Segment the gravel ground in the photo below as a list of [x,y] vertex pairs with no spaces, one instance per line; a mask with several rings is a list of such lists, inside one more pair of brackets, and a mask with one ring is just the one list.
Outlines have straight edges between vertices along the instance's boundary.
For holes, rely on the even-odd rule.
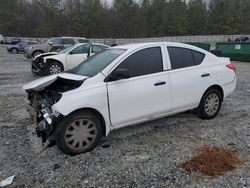
[[[114,131],[108,137],[103,139],[99,146],[91,152],[72,157],[63,154],[55,147],[49,148],[41,152],[41,141],[37,139],[25,108],[26,93],[21,89],[22,85],[34,79],[30,70],[30,62],[24,59],[23,54],[8,54],[5,48],[1,46],[0,51],[0,138],[0,181],[15,174],[15,179],[10,187],[108,187],[223,187],[250,187],[250,67],[250,63],[234,62],[238,71],[238,85],[236,91],[224,101],[221,111],[216,119],[208,121],[200,120],[195,115],[184,113],[143,124]],[[211,145],[236,150],[240,158],[245,162],[242,168],[228,173],[215,179],[196,173],[188,173],[179,168],[183,162],[193,157],[196,149],[205,145]]]

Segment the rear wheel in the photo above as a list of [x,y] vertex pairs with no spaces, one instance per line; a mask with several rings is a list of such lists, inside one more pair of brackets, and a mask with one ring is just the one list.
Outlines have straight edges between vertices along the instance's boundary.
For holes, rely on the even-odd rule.
[[52,62],[48,65],[47,69],[47,73],[50,75],[57,74],[63,72],[63,66],[58,62]]
[[218,90],[214,89],[210,89],[212,90],[208,90],[204,95],[197,110],[198,116],[203,119],[211,119],[215,117],[216,117],[219,112],[221,105],[222,101],[222,97],[221,93]]
[[71,155],[75,155],[86,152],[91,150],[97,145],[100,140],[102,136],[103,129],[102,128],[101,122],[98,117],[94,114],[89,112],[80,111],[72,114],[66,117],[58,126],[56,131],[55,140],[58,147],[62,152]]

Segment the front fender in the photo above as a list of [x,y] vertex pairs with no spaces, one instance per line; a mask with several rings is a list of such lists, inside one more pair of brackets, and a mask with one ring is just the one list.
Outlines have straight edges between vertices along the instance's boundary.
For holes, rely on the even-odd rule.
[[105,122],[106,130],[106,134],[107,136],[110,131],[111,127],[110,123],[109,114],[108,104],[106,86],[105,85],[91,89],[78,91],[73,93],[67,94],[63,94],[59,102],[53,105],[52,108],[53,111],[59,113],[64,116],[66,116],[73,112],[78,110],[80,109],[84,109],[88,108],[93,109],[99,112],[102,116]]
[[55,61],[60,62],[65,68],[66,60],[66,56],[63,54],[57,54],[59,55],[55,55],[49,56],[44,58],[44,63]]

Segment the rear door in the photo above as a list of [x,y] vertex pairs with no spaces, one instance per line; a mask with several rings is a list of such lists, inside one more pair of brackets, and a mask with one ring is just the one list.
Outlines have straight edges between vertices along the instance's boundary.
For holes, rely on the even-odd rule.
[[113,71],[117,69],[127,69],[131,78],[110,82],[107,83],[108,90],[108,94],[110,110],[110,115],[112,126],[122,126],[139,121],[147,120],[149,118],[159,116],[168,112],[171,106],[170,85],[170,81],[168,72],[163,69],[163,62],[165,62],[164,58],[162,55],[162,46],[156,46],[138,50],[129,56],[116,67]]
[[68,56],[66,57],[67,61],[67,65],[68,69],[71,69],[78,65],[86,59],[87,59],[88,54],[90,46],[90,44],[86,43],[88,44],[83,44],[74,49],[69,53],[65,56]]
[[171,85],[172,107],[172,111],[183,110],[198,106],[201,98],[204,93],[209,86],[210,82],[210,71],[209,67],[202,64],[205,58],[205,54],[197,51],[186,48],[182,48],[174,46],[166,46],[167,50],[168,50],[169,58],[171,66],[171,70],[169,70],[171,81]]

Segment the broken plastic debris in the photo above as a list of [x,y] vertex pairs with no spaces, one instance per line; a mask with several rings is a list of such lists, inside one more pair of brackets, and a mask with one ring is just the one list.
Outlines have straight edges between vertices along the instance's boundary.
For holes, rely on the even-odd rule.
[[12,184],[12,183],[14,179],[15,175],[12,176],[6,179],[1,181],[0,183],[0,187],[2,187]]

